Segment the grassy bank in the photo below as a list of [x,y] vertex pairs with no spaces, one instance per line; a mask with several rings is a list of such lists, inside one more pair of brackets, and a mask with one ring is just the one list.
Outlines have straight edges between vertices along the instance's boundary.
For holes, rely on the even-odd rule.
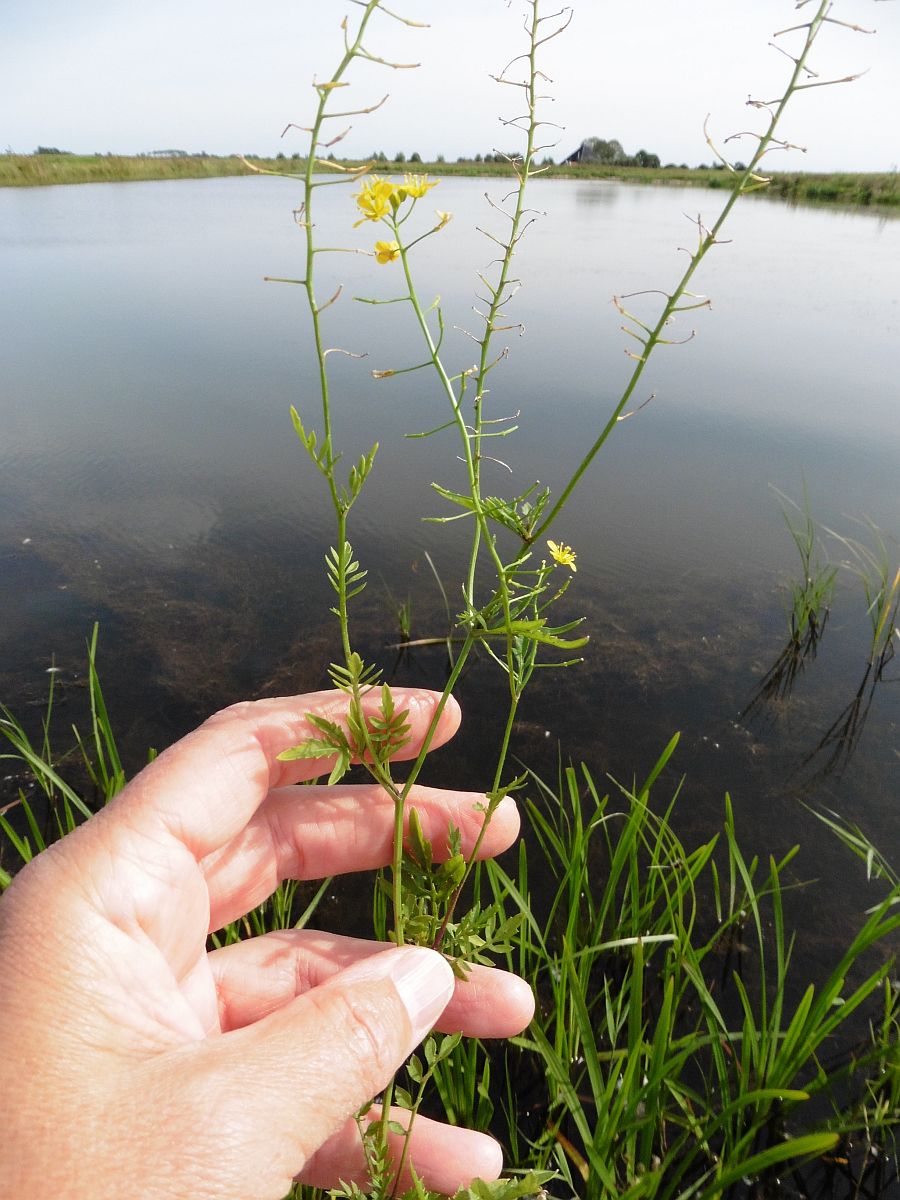
[[[0,186],[39,186],[99,182],[119,182],[247,175],[253,173],[238,156],[195,156],[160,158],[104,155],[39,154],[0,156]],[[900,207],[900,179],[896,173],[773,173],[771,187],[758,192],[797,202],[809,202],[890,209]],[[619,180],[642,185],[700,186],[724,189],[730,187],[734,176],[724,169],[673,167],[647,168],[585,164],[551,165],[546,168],[548,178]],[[508,163],[465,160],[456,162],[376,163],[374,169],[389,175],[411,170],[436,175],[474,177],[508,176]],[[251,159],[260,167],[272,170],[301,171],[303,160]]]
[[40,186],[105,182],[121,182],[216,177],[251,174],[249,168],[237,157],[192,156],[165,158],[136,156],[55,154],[0,156],[0,186]]
[[[900,206],[900,177],[895,173],[844,173],[812,174],[799,173],[773,173],[770,187],[751,194],[776,196],[791,201],[835,203],[839,205],[893,208]],[[546,176],[556,178],[613,180],[642,185],[694,186],[727,189],[731,187],[735,177],[726,169],[675,167],[646,168],[608,166],[597,164],[573,164],[569,166],[547,165]],[[504,163],[466,162],[459,163],[429,163],[414,167],[389,163],[380,168],[388,171],[423,170],[435,175],[458,175],[469,176],[507,174],[510,168]]]
[[[791,201],[830,202],[842,205],[876,206],[889,208],[900,206],[900,176],[893,172],[877,173],[797,173],[773,173],[770,187],[751,194],[774,195]],[[729,189],[735,177],[724,168],[674,166],[654,168],[592,164],[547,164],[546,175],[553,178],[616,180],[633,184],[691,186]],[[476,176],[506,175],[510,171],[507,163],[466,161],[450,163],[430,162],[416,165],[389,163],[377,164],[376,169],[386,174],[412,170],[437,175]]]

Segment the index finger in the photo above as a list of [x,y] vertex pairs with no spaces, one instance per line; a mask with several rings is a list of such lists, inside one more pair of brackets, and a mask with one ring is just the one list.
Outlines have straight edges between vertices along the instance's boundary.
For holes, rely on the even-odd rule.
[[[184,845],[198,861],[223,846],[244,828],[271,789],[307,780],[329,772],[333,759],[278,761],[278,754],[319,732],[307,717],[312,713],[345,726],[350,697],[340,691],[324,691],[305,695],[238,703],[217,713],[146,767],[105,811],[125,818],[134,829],[152,836],[164,832]],[[394,757],[398,759],[416,758],[442,701],[439,693],[422,689],[396,688],[391,690],[397,710],[408,709],[409,739]],[[439,747],[455,734],[461,719],[458,703],[450,696],[442,709],[429,747]],[[382,699],[377,688],[362,699],[365,715],[376,715]]]

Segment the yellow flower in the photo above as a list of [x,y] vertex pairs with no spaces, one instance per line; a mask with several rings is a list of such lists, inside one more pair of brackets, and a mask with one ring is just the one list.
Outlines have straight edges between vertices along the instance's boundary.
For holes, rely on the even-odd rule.
[[441,230],[447,225],[452,218],[453,214],[452,213],[439,210],[436,210],[436,214],[439,220],[439,224],[436,226],[436,230]]
[[381,179],[377,176],[373,176],[365,181],[359,193],[355,193],[356,203],[363,215],[359,221],[355,223],[354,228],[367,220],[377,221],[385,217],[393,206],[402,198],[397,196],[398,190],[390,181]]
[[376,241],[375,246],[375,256],[378,263],[383,265],[396,260],[400,254],[400,248],[397,241]]
[[577,567],[575,563],[576,557],[576,552],[569,546],[563,543],[558,544],[552,540],[548,540],[547,544],[549,548],[552,558],[561,565],[569,567],[573,573],[577,571]]
[[397,191],[401,193],[405,197],[416,199],[423,197],[430,189],[436,186],[439,181],[428,181],[427,177],[423,175],[411,174],[405,174],[404,183],[397,186]]

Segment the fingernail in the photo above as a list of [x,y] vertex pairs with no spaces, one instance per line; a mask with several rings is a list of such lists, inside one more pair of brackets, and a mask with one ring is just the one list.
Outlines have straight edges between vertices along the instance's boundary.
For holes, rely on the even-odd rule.
[[416,1041],[420,1041],[431,1029],[452,997],[454,989],[454,977],[451,967],[443,957],[435,951],[421,947],[402,947],[391,956],[390,976],[407,1010]]
[[407,1011],[416,1043],[420,1042],[431,1029],[451,998],[454,990],[454,978],[452,970],[444,958],[435,951],[422,947],[406,946],[380,952],[347,969],[340,977],[346,982],[351,975],[357,979],[391,979]]

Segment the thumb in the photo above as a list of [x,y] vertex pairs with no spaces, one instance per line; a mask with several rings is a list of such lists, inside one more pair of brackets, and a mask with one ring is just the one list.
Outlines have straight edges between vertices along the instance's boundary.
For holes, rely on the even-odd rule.
[[348,968],[254,1024],[204,1043],[209,1056],[203,1070],[205,1112],[215,1111],[219,1123],[244,1158],[257,1156],[264,1173],[279,1169],[289,1183],[320,1146],[343,1126],[348,1118],[376,1096],[435,1023],[453,994],[455,977],[444,957],[429,949],[409,946],[380,952]]

